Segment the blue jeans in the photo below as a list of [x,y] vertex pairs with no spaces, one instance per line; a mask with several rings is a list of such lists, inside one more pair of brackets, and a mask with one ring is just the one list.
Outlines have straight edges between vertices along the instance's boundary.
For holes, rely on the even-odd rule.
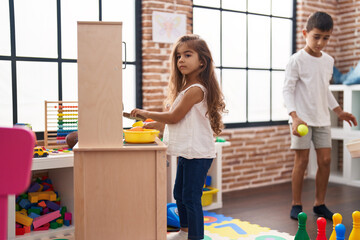
[[192,240],[199,240],[204,238],[204,220],[201,199],[203,191],[203,185],[204,185],[207,173],[212,163],[213,159],[188,159],[181,157],[179,157],[176,177],[174,189],[174,196],[177,205],[180,221],[180,226],[183,228],[188,228],[188,238]]

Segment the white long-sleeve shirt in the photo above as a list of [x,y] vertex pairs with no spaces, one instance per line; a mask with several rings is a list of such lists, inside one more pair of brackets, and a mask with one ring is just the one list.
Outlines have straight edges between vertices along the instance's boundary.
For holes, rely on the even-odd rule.
[[[284,101],[289,114],[294,111],[296,111],[297,115],[310,126],[330,126],[330,115],[329,108],[332,110],[339,105],[329,89],[330,80],[332,79],[334,59],[323,51],[321,57],[316,57],[309,55],[303,48],[299,51],[292,55],[286,67],[285,74],[285,80],[283,90]],[[289,122],[292,122],[291,116]]]

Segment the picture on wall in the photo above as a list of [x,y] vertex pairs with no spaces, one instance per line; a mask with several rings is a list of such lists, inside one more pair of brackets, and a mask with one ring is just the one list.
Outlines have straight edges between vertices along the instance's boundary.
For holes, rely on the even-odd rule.
[[175,14],[171,13],[159,12],[154,11],[152,17],[152,23],[153,27],[152,31],[153,41],[156,42],[171,43],[175,42],[178,38],[186,33],[186,14]]

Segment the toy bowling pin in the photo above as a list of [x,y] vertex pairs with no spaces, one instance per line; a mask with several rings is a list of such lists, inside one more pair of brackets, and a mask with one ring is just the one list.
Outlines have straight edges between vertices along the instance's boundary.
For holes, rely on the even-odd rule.
[[353,228],[350,234],[349,239],[350,240],[356,240],[360,239],[360,212],[358,211],[354,211],[352,215],[353,221]]
[[338,224],[342,223],[342,218],[341,214],[337,213],[335,213],[332,218],[333,220],[333,230],[331,235],[329,239],[330,240],[336,240],[336,235],[335,226]]
[[294,240],[310,240],[310,239],[306,230],[306,223],[307,217],[306,213],[302,212],[301,211],[298,215],[298,230],[295,236]]
[[326,219],[322,217],[319,217],[317,220],[317,236],[316,240],[327,240],[325,232],[326,224]]
[[345,233],[346,229],[344,225],[342,224],[338,224],[335,226],[336,236],[336,240],[345,240]]

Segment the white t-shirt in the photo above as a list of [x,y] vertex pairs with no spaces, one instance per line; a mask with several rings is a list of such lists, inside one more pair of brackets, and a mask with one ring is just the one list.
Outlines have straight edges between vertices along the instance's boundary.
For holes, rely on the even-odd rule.
[[185,117],[175,124],[166,124],[164,132],[164,143],[168,145],[167,152],[168,155],[179,156],[189,159],[200,158],[215,158],[216,155],[215,150],[215,144],[209,118],[206,115],[207,110],[206,93],[205,87],[200,84],[193,84],[178,94],[171,108],[172,109],[177,106],[187,90],[193,87],[200,87],[204,93],[204,97],[202,101],[194,105],[185,116]]
[[[296,111],[297,115],[310,126],[330,126],[330,117],[329,108],[332,110],[339,105],[329,89],[330,80],[331,80],[333,72],[334,59],[323,51],[321,57],[316,57],[309,55],[303,48],[299,51],[292,55],[286,67],[285,74],[285,80],[283,90],[283,96],[288,113]],[[291,116],[289,122],[292,122]]]

